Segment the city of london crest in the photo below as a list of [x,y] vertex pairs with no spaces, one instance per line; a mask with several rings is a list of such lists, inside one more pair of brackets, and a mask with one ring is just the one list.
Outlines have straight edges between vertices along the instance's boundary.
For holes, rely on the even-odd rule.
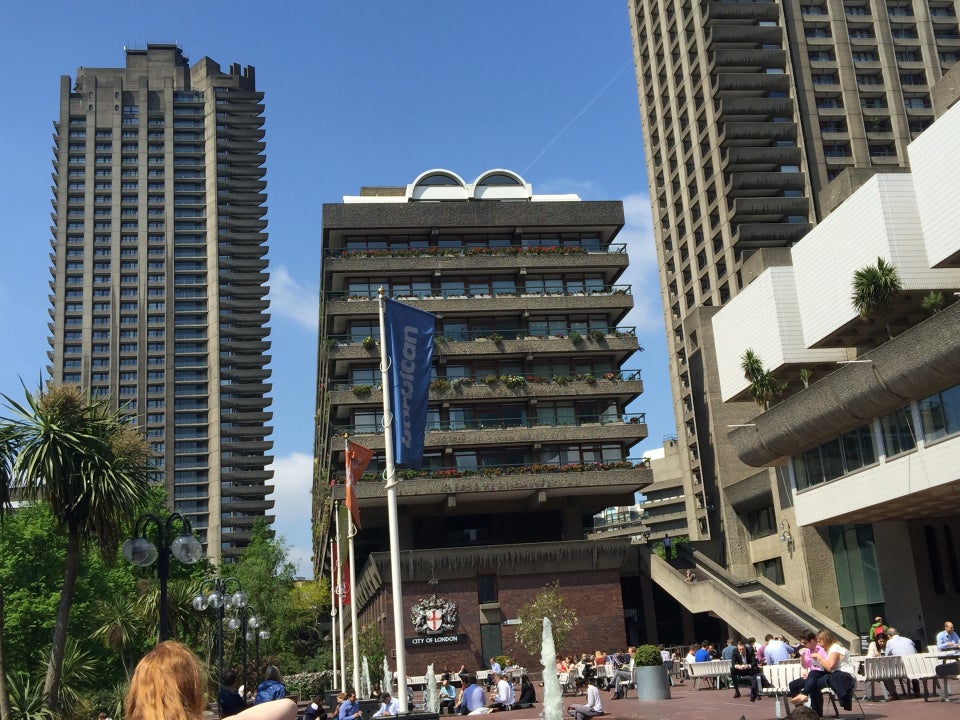
[[457,606],[451,601],[433,594],[428,598],[422,599],[411,607],[411,621],[418,634],[435,635],[453,630],[457,622],[458,616]]

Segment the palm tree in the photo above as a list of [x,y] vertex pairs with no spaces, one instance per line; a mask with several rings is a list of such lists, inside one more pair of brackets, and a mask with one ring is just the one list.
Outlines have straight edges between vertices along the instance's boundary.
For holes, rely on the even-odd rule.
[[136,514],[148,499],[150,463],[150,449],[143,434],[129,424],[121,411],[111,409],[109,399],[91,400],[76,385],[50,386],[33,394],[24,388],[26,399],[22,405],[4,396],[8,408],[16,417],[0,419],[0,467],[9,468],[7,476],[2,478],[22,499],[47,502],[67,538],[64,578],[43,691],[45,706],[56,714],[60,707],[60,690],[66,646],[68,623],[82,546],[95,543],[106,560],[114,556],[126,522]]
[[778,381],[770,371],[765,370],[759,357],[752,349],[748,349],[741,357],[741,368],[743,369],[745,378],[750,382],[749,391],[757,404],[764,409],[768,409],[770,400],[781,395],[786,388],[786,384]]
[[894,298],[903,287],[896,268],[891,264],[886,262],[882,257],[878,257],[876,266],[868,265],[855,271],[852,284],[851,302],[862,319],[866,319],[875,312],[884,317],[886,328],[889,338],[893,338],[889,323],[885,318],[887,309]]

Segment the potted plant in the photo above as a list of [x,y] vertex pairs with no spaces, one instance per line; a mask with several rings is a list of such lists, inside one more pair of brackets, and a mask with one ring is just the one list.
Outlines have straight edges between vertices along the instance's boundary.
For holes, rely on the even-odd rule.
[[638,700],[642,702],[663,700],[671,698],[668,673],[659,650],[654,645],[646,644],[638,647],[634,654],[634,680],[637,691]]
[[371,336],[367,336],[362,340],[362,344],[365,349],[370,350],[376,347],[376,340]]

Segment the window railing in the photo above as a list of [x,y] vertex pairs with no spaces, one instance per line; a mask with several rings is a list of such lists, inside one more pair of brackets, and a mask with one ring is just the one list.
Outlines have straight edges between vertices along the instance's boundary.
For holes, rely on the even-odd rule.
[[606,254],[626,254],[626,243],[608,244],[605,248],[600,247],[567,245],[545,246],[493,246],[460,248],[450,247],[393,248],[345,249],[328,249],[324,256],[332,258],[416,257],[429,256],[478,256],[548,255],[591,254],[599,253]]
[[[442,468],[417,470],[405,469],[397,469],[397,477],[402,480],[419,479],[438,479],[480,477],[493,477],[518,474],[534,475],[539,474],[597,472],[649,468],[649,460],[645,458],[639,460],[629,459],[619,461],[575,463],[546,462],[488,465],[469,468]],[[365,472],[360,481],[382,481],[381,472]],[[344,479],[344,471],[337,470],[330,473],[331,479],[335,482]]]
[[[603,414],[580,414],[575,417],[550,420],[530,418],[513,418],[458,420],[440,422],[428,421],[426,432],[441,432],[471,430],[501,430],[521,428],[556,427],[577,427],[618,424],[645,424],[645,413],[605,413]],[[382,421],[378,418],[376,422],[367,422],[360,425],[336,425],[331,427],[331,435],[367,435],[383,433]]]
[[[474,376],[434,377],[430,384],[430,390],[439,394],[476,385],[485,385],[491,389],[503,384],[510,387],[536,384],[545,384],[564,385],[574,382],[586,382],[590,384],[601,382],[617,383],[641,380],[641,370],[619,370],[600,372],[541,374],[508,374],[504,375],[488,374]],[[358,397],[362,397],[374,390],[382,390],[382,383],[364,383],[344,381],[334,381],[329,386],[332,391],[341,391],[352,390]]]
[[[534,290],[527,288],[519,288],[515,291],[497,292],[493,289],[481,292],[474,292],[468,289],[452,291],[435,288],[412,291],[408,296],[402,293],[390,294],[388,297],[426,299],[456,299],[504,297],[554,297],[631,295],[632,285],[613,285],[595,289],[591,288],[545,290]],[[364,292],[352,291],[331,291],[326,293],[326,300],[331,301],[343,300],[352,301],[377,301],[377,289]]]
[[[435,344],[440,345],[453,342],[470,342],[482,339],[487,339],[497,342],[512,340],[558,338],[567,338],[577,342],[577,336],[588,342],[598,342],[610,338],[636,337],[636,328],[632,326],[618,326],[604,329],[593,329],[582,332],[575,330],[571,332],[569,328],[558,333],[534,331],[527,329],[476,330],[449,332],[436,332],[434,338]],[[352,334],[326,335],[325,344],[328,349],[342,345],[363,345],[369,348],[371,340],[376,341],[372,336],[359,337]]]

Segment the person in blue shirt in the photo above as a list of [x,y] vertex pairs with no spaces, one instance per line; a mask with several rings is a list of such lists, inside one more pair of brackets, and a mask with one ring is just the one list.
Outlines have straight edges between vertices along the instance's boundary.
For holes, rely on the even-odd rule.
[[709,651],[709,641],[703,641],[700,648],[696,651],[695,656],[695,662],[705,662],[711,659]]
[[467,715],[478,709],[485,707],[486,703],[485,693],[481,687],[476,684],[476,680],[474,676],[468,674],[460,676],[463,686],[460,705],[454,707],[454,712],[463,715]]
[[362,713],[360,709],[359,704],[356,699],[356,693],[351,691],[347,694],[347,698],[341,703],[338,714],[339,720],[352,720],[362,718]]
[[944,630],[938,633],[936,640],[938,651],[953,651],[960,650],[960,637],[955,630],[952,621],[946,621],[944,624]]
[[721,659],[726,660],[732,660],[734,653],[737,649],[732,638],[728,638],[726,645],[721,652]]
[[271,665],[266,668],[265,675],[265,680],[258,686],[255,698],[255,704],[266,702],[283,698],[287,695],[285,686],[282,682],[282,677],[279,670],[276,666]]

